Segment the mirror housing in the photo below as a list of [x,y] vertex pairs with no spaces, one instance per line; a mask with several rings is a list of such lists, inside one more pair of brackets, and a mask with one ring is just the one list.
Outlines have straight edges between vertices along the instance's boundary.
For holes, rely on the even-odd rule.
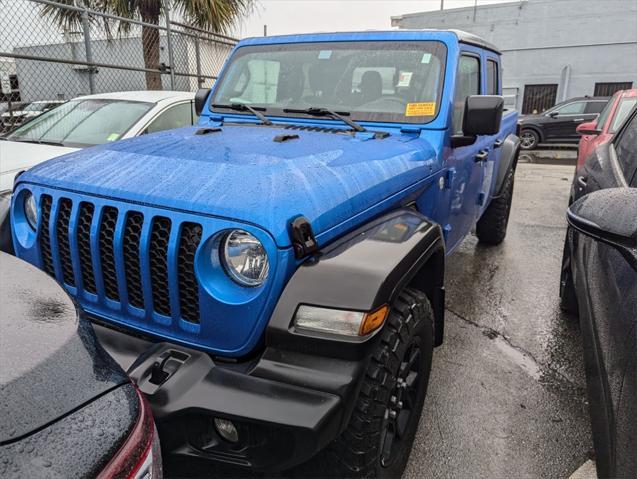
[[583,135],[599,135],[601,132],[601,130],[597,129],[597,125],[596,120],[592,122],[588,122],[582,123],[577,126],[576,130],[578,134]]
[[504,106],[504,100],[502,96],[492,95],[472,95],[466,98],[463,119],[462,136],[452,136],[451,141],[452,147],[456,147],[467,146],[474,143],[477,136],[484,135],[496,135],[500,130]]
[[636,218],[637,206],[637,188],[629,188],[610,188],[593,192],[583,197],[571,205],[568,210],[567,218],[570,226],[583,233],[605,242],[628,248],[637,248],[637,222]]
[[198,90],[195,95],[195,99],[194,101],[195,107],[195,111],[198,116],[200,116],[204,108],[209,94],[212,89],[207,89],[203,88]]
[[552,118],[557,118],[555,117],[559,116],[559,112],[555,111],[553,111],[549,113],[548,116]]

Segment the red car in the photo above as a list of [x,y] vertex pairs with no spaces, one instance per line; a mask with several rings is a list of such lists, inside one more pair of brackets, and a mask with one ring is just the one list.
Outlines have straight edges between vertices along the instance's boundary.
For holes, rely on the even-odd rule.
[[617,91],[607,104],[595,121],[580,124],[577,128],[577,132],[582,135],[579,143],[578,150],[577,169],[579,170],[583,165],[586,159],[597,147],[610,141],[623,122],[626,117],[637,103],[637,89]]

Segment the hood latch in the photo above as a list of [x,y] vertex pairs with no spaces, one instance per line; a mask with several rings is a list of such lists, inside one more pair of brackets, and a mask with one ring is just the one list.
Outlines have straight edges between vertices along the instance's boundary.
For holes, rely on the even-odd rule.
[[290,222],[290,235],[296,259],[301,259],[318,251],[318,244],[313,233],[310,222],[304,216],[299,216]]

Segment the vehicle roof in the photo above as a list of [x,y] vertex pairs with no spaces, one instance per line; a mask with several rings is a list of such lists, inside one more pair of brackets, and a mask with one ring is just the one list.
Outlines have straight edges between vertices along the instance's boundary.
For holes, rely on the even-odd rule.
[[637,89],[630,89],[626,90],[623,90],[619,91],[620,95],[620,97],[624,98],[625,97],[633,97],[637,96]]
[[120,92],[104,93],[81,96],[74,99],[101,99],[122,100],[146,102],[156,103],[165,100],[190,100],[194,98],[194,92],[170,91],[126,91]]
[[453,29],[402,29],[398,30],[376,30],[344,32],[331,32],[274,36],[246,38],[240,41],[239,45],[274,44],[330,41],[357,41],[366,40],[370,41],[397,40],[440,40],[455,41],[476,46],[490,50],[500,54],[499,50],[491,43],[476,35],[461,30]]

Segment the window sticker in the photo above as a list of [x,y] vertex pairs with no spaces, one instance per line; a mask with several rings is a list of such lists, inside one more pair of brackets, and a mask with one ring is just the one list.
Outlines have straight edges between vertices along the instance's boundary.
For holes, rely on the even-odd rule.
[[107,137],[107,141],[111,142],[114,141],[118,140],[118,139],[120,135],[117,133],[112,133]]
[[411,72],[401,71],[399,75],[399,80],[397,84],[397,87],[409,87],[413,74],[413,72]]
[[419,103],[409,103],[406,105],[405,116],[409,117],[416,116],[434,116],[436,103],[434,102],[421,102]]
[[332,51],[330,50],[322,50],[319,52],[318,59],[330,59],[332,54]]
[[421,62],[423,64],[429,64],[431,59],[432,55],[431,53],[424,53],[422,57]]

